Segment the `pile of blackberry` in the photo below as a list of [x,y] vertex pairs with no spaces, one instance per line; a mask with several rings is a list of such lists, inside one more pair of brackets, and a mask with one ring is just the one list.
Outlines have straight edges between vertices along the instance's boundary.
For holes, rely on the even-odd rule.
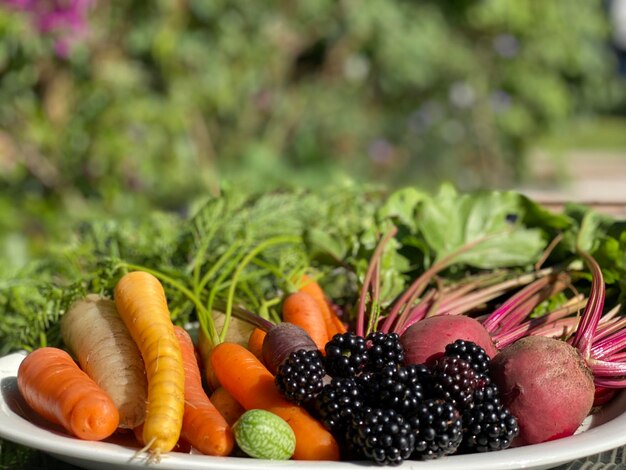
[[452,454],[495,451],[508,448],[519,432],[517,421],[500,402],[499,393],[489,376],[489,358],[483,349],[471,342],[459,340],[448,345],[442,356],[429,366],[405,364],[403,351],[398,334],[375,332],[364,338],[349,332],[336,335],[327,343],[323,355],[318,351],[296,351],[281,365],[276,376],[276,384],[286,398],[305,407],[325,425],[337,439],[343,452],[342,458],[370,460],[380,465],[396,465],[407,459],[428,460]]

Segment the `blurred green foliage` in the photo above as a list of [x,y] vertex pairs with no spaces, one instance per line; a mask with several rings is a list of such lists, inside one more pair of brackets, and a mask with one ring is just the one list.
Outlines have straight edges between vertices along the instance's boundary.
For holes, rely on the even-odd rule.
[[67,58],[55,57],[52,41],[35,33],[24,14],[0,7],[0,240],[15,257],[23,250],[18,232],[43,245],[49,234],[62,232],[70,220],[103,213],[134,214],[150,207],[180,210],[193,198],[218,191],[223,178],[235,179],[244,188],[330,184],[348,177],[358,181],[373,180],[393,185],[409,183],[431,187],[446,178],[467,189],[484,185],[504,187],[521,175],[524,152],[534,139],[573,115],[604,109],[622,98],[608,39],[608,23],[600,3],[583,0],[454,0],[448,1],[320,0],[305,2],[223,0],[95,2],[88,39]]

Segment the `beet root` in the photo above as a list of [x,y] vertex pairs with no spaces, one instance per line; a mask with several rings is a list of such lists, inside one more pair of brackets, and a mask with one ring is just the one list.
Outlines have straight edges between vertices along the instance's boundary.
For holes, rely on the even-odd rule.
[[405,359],[408,364],[430,364],[444,354],[447,345],[459,339],[473,342],[482,347],[490,358],[495,356],[498,351],[489,334],[479,321],[470,317],[453,315],[440,315],[426,318],[411,325],[401,336],[401,343],[405,351]]
[[276,374],[278,368],[289,356],[293,352],[301,349],[314,350],[318,347],[305,330],[293,324],[286,322],[282,322],[270,329],[265,336],[262,347],[263,362],[272,374]]
[[499,352],[491,361],[491,375],[494,382],[499,388],[503,403],[518,420],[520,433],[514,444],[518,446],[544,442],[572,435],[579,427],[592,408],[595,389],[592,373],[583,360],[578,350],[565,342],[560,340],[538,336],[531,336],[519,340]]

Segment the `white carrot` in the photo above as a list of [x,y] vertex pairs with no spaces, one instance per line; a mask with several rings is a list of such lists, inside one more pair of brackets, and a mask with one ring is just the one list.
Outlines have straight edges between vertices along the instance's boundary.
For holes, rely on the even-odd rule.
[[121,428],[134,428],[142,423],[145,417],[147,393],[147,382],[144,362],[136,344],[118,313],[114,301],[94,294],[90,294],[74,303],[61,319],[61,332],[64,343],[77,360],[83,370],[104,390],[108,393],[119,411]]

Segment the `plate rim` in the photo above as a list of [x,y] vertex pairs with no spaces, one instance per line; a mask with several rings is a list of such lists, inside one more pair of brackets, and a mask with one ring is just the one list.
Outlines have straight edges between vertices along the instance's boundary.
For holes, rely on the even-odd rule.
[[[583,431],[573,436],[549,442],[488,453],[449,456],[427,462],[408,460],[395,467],[402,470],[424,466],[435,469],[489,470],[531,468],[547,468],[615,449],[626,444],[626,391],[622,393],[596,415],[588,417],[583,425]],[[138,450],[110,442],[83,441],[40,427],[13,411],[5,400],[5,388],[6,379],[16,378],[19,365],[26,355],[26,351],[19,351],[0,357],[0,381],[3,385],[0,395],[0,416],[8,417],[20,426],[0,426],[0,438],[49,454],[66,461],[107,463],[122,468],[146,467],[145,458],[135,458]],[[360,466],[375,466],[372,462],[335,461],[278,461],[254,459],[239,457],[220,457],[172,452],[165,455],[155,467],[163,470],[198,469],[248,470],[253,469],[301,466],[311,469],[331,468],[342,469]],[[614,408],[622,411],[596,426],[592,421],[601,419]],[[24,427],[33,433],[19,431]]]

